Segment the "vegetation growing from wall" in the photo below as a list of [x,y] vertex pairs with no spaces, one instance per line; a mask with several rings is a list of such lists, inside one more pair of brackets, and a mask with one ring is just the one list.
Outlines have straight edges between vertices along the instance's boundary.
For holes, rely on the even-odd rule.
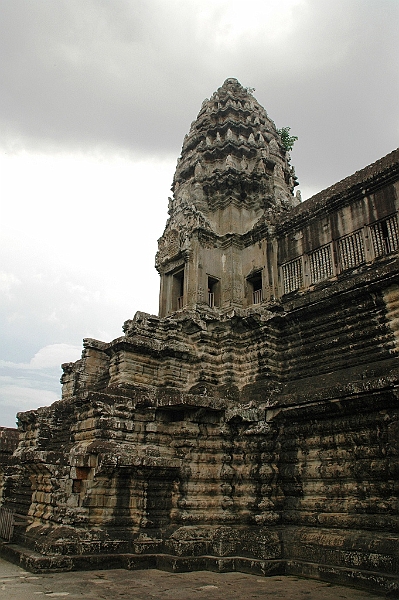
[[281,138],[282,144],[286,151],[291,151],[295,142],[295,141],[299,140],[297,136],[291,136],[290,133],[291,128],[289,127],[282,127],[281,129],[277,129],[277,133],[279,134]]

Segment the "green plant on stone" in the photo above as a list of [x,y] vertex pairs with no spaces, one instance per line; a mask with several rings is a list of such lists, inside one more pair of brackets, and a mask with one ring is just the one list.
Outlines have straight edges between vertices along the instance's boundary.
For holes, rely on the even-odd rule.
[[289,127],[282,127],[281,129],[277,129],[277,133],[280,135],[282,143],[283,146],[286,151],[291,151],[295,142],[295,141],[299,140],[297,136],[291,136],[290,133],[291,128]]

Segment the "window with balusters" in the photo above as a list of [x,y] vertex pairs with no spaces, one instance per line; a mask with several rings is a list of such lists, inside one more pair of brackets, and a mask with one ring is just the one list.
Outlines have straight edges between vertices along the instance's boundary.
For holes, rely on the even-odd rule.
[[[281,265],[282,294],[288,294],[299,290],[304,287],[315,284],[328,279],[335,275],[354,268],[370,260],[399,251],[399,229],[397,213],[375,222],[335,241],[318,248]],[[366,251],[365,239],[368,233],[371,240],[371,249]],[[337,255],[338,263],[334,270],[334,251]],[[305,285],[304,264],[309,282]]]

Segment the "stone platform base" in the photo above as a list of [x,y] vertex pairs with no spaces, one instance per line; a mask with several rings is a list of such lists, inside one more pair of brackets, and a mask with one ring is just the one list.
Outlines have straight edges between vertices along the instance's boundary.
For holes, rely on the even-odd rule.
[[399,599],[399,576],[389,576],[380,573],[318,564],[304,561],[280,559],[274,560],[260,560],[243,557],[192,556],[186,557],[163,554],[127,554],[58,555],[46,556],[20,546],[0,541],[0,556],[34,573],[38,573],[102,569],[125,569],[129,570],[154,569],[172,572],[209,571],[222,573],[231,572],[241,572],[261,576],[290,575],[325,581],[338,585],[344,585],[378,593],[385,597]]

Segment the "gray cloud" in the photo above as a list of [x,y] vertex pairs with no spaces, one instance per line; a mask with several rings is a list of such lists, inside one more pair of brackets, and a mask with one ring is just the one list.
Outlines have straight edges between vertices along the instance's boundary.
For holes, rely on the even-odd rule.
[[95,0],[39,1],[14,0],[2,3],[2,31],[0,36],[1,74],[6,94],[2,95],[0,113],[3,144],[7,139],[9,146],[82,149],[113,149],[122,153],[162,155],[179,153],[183,137],[206,95],[210,94],[230,75],[257,89],[255,95],[278,125],[290,125],[300,139],[295,150],[295,162],[300,180],[315,187],[330,183],[388,152],[396,146],[399,127],[398,93],[399,83],[397,65],[399,50],[397,31],[399,4],[390,0],[311,0],[295,3],[286,11],[283,22],[268,20],[268,10],[257,13],[260,3],[248,2],[247,11],[254,10],[254,19],[245,21],[241,29],[231,31],[231,14],[243,8],[234,3],[218,2],[144,0],[109,2]]

